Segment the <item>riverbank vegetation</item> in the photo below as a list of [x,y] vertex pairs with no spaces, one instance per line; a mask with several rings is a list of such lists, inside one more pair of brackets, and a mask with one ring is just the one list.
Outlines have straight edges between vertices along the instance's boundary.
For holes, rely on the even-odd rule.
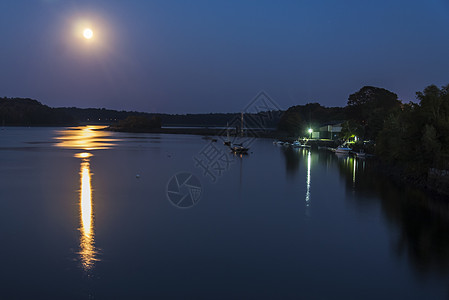
[[375,140],[382,129],[384,122],[388,115],[395,111],[400,109],[401,104],[396,94],[382,88],[369,86],[365,86],[355,93],[350,95],[346,107],[324,107],[317,103],[312,103],[290,107],[283,115],[279,123],[278,129],[294,136],[306,136],[309,128],[315,131],[324,125],[331,124],[342,124],[342,129],[338,137],[341,140],[347,141],[356,135],[360,141]]
[[[382,131],[378,134],[376,149],[378,155],[384,161],[403,170],[405,176],[415,178],[420,181],[424,180],[429,181],[430,170],[449,170],[449,84],[440,88],[434,85],[426,87],[423,92],[418,92],[417,97],[419,103],[402,104],[401,109],[390,114],[386,119]],[[441,181],[438,185],[442,185]]]
[[418,102],[402,103],[396,94],[385,89],[376,87],[366,86],[348,97],[347,107],[341,108],[325,108],[318,104],[309,104],[290,107],[283,116],[279,124],[279,129],[295,136],[306,136],[307,128],[317,128],[319,124],[334,123],[343,120],[339,137],[340,142],[357,140],[351,147],[356,150],[364,149],[366,152],[376,154],[381,169],[400,180],[410,182],[443,194],[449,195],[449,84],[440,88],[434,85],[430,85],[421,92],[416,93]]
[[138,115],[136,116],[129,116],[123,120],[117,121],[119,122],[111,126],[111,130],[117,131],[132,132],[151,132],[152,130],[161,129],[161,119],[156,116],[150,118],[146,116]]
[[54,126],[73,125],[77,123],[73,117],[69,114],[62,112],[55,108],[52,108],[42,104],[36,100],[25,98],[9,98],[5,97],[0,99],[0,125],[3,126]]
[[292,106],[286,110],[280,119],[278,126],[278,131],[287,133],[291,136],[296,137],[300,137],[304,136],[309,128],[318,128],[324,124],[335,122],[343,122],[346,118],[346,108],[338,107],[325,107],[317,103],[308,103],[310,104]]
[[[5,126],[31,126],[54,125],[80,125],[91,124],[118,125],[120,121],[124,120],[131,116],[145,117],[149,119],[156,118],[160,119],[161,125],[173,127],[226,127],[228,123],[232,128],[236,123],[240,124],[240,120],[241,116],[240,112],[232,113],[175,114],[155,113],[151,113],[132,111],[120,111],[103,108],[81,108],[73,107],[51,108],[33,99],[23,98],[0,98],[0,125]],[[282,111],[272,111],[267,118],[266,112],[252,113],[244,114],[245,124],[252,124],[254,120],[264,120],[260,125],[272,129],[277,127]]]

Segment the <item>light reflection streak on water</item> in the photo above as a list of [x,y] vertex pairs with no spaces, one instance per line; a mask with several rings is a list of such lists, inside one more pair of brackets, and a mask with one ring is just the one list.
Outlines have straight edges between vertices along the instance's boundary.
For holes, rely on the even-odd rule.
[[98,259],[98,252],[95,246],[95,232],[94,219],[93,198],[92,183],[91,181],[92,175],[90,167],[90,160],[93,154],[86,151],[108,149],[112,147],[118,139],[111,138],[111,133],[103,130],[104,126],[84,126],[82,127],[73,127],[62,130],[56,131],[58,136],[54,138],[58,141],[55,146],[67,149],[79,149],[87,152],[76,153],[74,157],[81,159],[80,174],[80,188],[79,199],[80,221],[79,229],[80,233],[79,248],[78,254],[83,269],[87,272],[93,269]]
[[353,187],[355,184],[356,178],[356,174],[357,160],[353,158],[352,161],[353,159],[353,179],[352,177],[353,181]]
[[58,147],[70,149],[82,149],[87,151],[91,150],[95,150],[108,149],[117,144],[113,143],[119,140],[111,137],[110,139],[110,132],[101,130],[106,126],[85,126],[83,127],[72,127],[65,130],[55,131],[60,136],[54,137],[57,141],[56,146]]
[[[93,211],[92,190],[91,179],[90,164],[88,158],[82,160],[80,173],[81,177],[80,183],[81,185],[79,206],[80,204],[80,251],[79,253],[82,265],[85,271],[88,271],[92,269],[96,260],[95,237],[93,219],[94,218]],[[89,156],[88,153],[81,153],[85,156]]]
[[309,207],[310,205],[310,193],[311,175],[311,151],[308,151],[307,160],[307,168],[306,187],[306,195],[305,199],[306,203],[306,207]]

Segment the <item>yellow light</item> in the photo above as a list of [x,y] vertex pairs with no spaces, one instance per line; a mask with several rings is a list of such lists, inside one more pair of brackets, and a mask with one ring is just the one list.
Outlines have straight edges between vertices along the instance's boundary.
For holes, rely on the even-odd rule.
[[89,58],[93,54],[101,54],[104,59],[107,55],[116,54],[110,49],[115,49],[116,35],[116,31],[113,23],[110,23],[107,17],[100,14],[96,14],[83,12],[84,13],[73,13],[65,17],[66,23],[64,27],[64,35],[65,43],[70,46],[67,51],[72,56],[76,57]]
[[81,212],[82,228],[84,232],[89,233],[91,232],[92,202],[91,180],[90,175],[90,167],[89,162],[83,162],[81,165],[81,200],[80,198]]
[[101,149],[108,149],[116,144],[112,143],[119,140],[114,139],[110,132],[101,130],[105,126],[84,126],[82,127],[72,127],[64,130],[56,131],[57,137],[54,138],[57,140],[56,146],[67,149],[77,149],[82,151],[73,155],[81,159],[80,178],[79,208],[80,220],[79,230],[80,232],[79,251],[78,253],[83,269],[87,272],[93,268],[97,259],[98,252],[95,247],[95,235],[93,201],[93,196],[91,178],[92,177],[89,160],[94,155],[86,151]]
[[75,154],[76,159],[77,158],[80,158],[87,159],[93,156],[93,154],[85,152],[81,153],[79,153]]
[[[55,144],[58,147],[70,149],[81,149],[87,151],[92,150],[108,149],[116,144],[114,142],[119,140],[117,139],[110,138],[111,133],[106,131],[100,130],[106,127],[104,126],[86,126],[84,127],[75,127],[64,130],[58,131],[57,134],[60,135],[54,138],[59,141]],[[80,157],[81,154],[79,153],[74,156],[80,158],[89,158],[87,157]]]
[[91,39],[93,36],[93,32],[90,28],[86,28],[85,30],[84,28],[83,34],[84,38],[89,39]]
[[80,230],[81,234],[80,241],[80,256],[83,267],[86,271],[90,270],[93,266],[96,260],[95,256],[96,252],[94,242],[93,219],[93,210],[92,195],[91,180],[90,165],[88,161],[83,161],[81,164],[81,180],[80,203]]

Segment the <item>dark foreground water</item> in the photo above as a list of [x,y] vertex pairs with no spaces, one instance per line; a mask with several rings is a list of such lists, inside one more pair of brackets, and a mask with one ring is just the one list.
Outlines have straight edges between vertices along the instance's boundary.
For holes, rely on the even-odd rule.
[[449,295],[449,206],[412,190],[401,188],[370,172],[369,162],[336,156],[332,153],[277,147],[269,140],[254,140],[250,155],[242,158],[230,155],[220,141],[213,143],[198,136],[113,133],[84,128],[7,128],[0,131],[0,255],[1,259],[0,298],[7,299],[276,299],[447,299]]

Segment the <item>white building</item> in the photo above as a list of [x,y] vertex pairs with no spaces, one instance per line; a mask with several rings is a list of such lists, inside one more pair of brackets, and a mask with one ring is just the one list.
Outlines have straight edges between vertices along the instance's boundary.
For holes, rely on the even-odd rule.
[[342,127],[342,122],[336,122],[332,124],[328,124],[320,127],[320,138],[325,139],[334,139],[338,138],[339,134],[341,133]]

